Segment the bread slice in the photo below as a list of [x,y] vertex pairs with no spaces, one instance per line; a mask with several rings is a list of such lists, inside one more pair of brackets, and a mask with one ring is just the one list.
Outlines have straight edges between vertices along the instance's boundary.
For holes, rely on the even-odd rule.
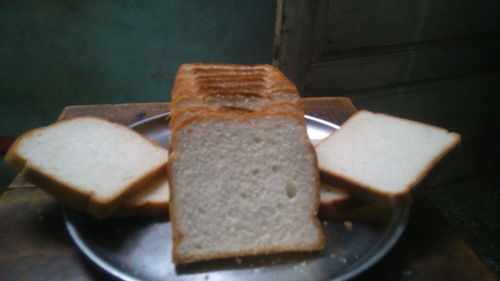
[[7,153],[5,160],[6,164],[17,169],[24,169],[26,178],[43,188],[66,206],[87,211],[94,216],[100,218],[107,216],[128,196],[142,187],[155,177],[165,170],[168,157],[168,152],[160,146],[154,144],[134,131],[124,126],[101,119],[92,117],[82,117],[69,120],[61,121],[48,126],[30,131],[19,137]]
[[157,176],[148,184],[135,193],[130,196],[114,210],[110,216],[116,217],[135,216],[155,216],[168,214],[169,200],[169,188],[166,171]]
[[335,186],[344,189],[350,193],[369,202],[385,206],[395,206],[404,205],[409,202],[409,191],[418,184],[441,158],[460,143],[460,136],[437,127],[388,115],[361,110],[345,122],[342,127],[317,145],[318,163],[323,177]]
[[347,192],[341,189],[335,187],[326,182],[321,181],[320,188],[320,205],[318,215],[321,218],[327,219],[334,218],[337,212],[356,206],[355,202],[359,201],[354,198]]
[[192,117],[182,122],[172,131],[168,169],[170,185],[170,216],[173,232],[173,263],[186,263],[217,258],[274,253],[288,251],[309,251],[322,249],[325,245],[322,229],[316,216],[319,200],[319,178],[314,149],[307,136],[304,118],[291,113],[271,113],[256,112],[248,114],[208,113]]

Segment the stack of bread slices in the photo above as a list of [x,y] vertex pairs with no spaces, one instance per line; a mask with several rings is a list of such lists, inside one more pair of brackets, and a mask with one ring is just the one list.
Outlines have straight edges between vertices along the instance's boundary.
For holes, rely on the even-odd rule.
[[218,64],[185,64],[180,67],[172,94],[171,138],[170,142],[168,172],[170,187],[170,215],[173,231],[173,259],[176,264],[216,258],[273,253],[287,251],[305,251],[318,250],[324,248],[324,239],[321,226],[316,216],[319,203],[319,176],[315,151],[308,138],[303,111],[298,105],[299,95],[294,85],[280,71],[269,65],[250,66]]
[[168,151],[125,126],[94,117],[79,117],[29,131],[20,136],[8,151],[5,158],[6,164],[23,172],[25,178],[43,188],[66,206],[85,211],[98,218],[128,215],[136,213],[147,214],[163,213],[164,201],[168,199],[165,171],[168,159]]

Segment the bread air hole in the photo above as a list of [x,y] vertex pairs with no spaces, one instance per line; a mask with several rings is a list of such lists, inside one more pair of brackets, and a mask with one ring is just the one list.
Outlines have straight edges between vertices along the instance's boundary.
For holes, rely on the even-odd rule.
[[258,143],[262,142],[262,139],[258,137],[254,137],[253,139],[254,143]]
[[258,169],[254,169],[252,172],[253,175],[258,175],[260,172],[260,170]]
[[291,199],[295,197],[297,192],[297,190],[296,186],[290,183],[289,182],[286,186],[286,190],[287,196]]
[[272,172],[276,172],[275,173],[279,171],[280,167],[281,166],[276,165],[272,165],[271,168]]

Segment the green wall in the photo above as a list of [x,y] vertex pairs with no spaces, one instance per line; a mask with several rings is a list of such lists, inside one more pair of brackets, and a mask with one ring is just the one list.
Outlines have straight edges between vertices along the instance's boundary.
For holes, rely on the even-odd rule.
[[42,0],[38,1],[1,1],[0,11],[0,135],[18,135],[24,131],[53,122],[61,110],[67,105],[169,101],[172,83],[179,64],[193,61],[244,63],[271,63],[271,56],[276,2],[267,0],[251,1],[160,1],[62,0],[56,1]]

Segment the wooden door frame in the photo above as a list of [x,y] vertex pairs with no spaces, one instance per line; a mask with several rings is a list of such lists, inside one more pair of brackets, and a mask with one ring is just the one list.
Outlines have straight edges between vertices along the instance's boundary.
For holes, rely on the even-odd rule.
[[310,53],[314,13],[317,1],[297,0],[277,0],[276,17],[274,37],[272,62],[274,66],[284,72],[287,77],[295,83],[299,91],[303,93],[304,85],[304,78],[307,66],[310,60]]

